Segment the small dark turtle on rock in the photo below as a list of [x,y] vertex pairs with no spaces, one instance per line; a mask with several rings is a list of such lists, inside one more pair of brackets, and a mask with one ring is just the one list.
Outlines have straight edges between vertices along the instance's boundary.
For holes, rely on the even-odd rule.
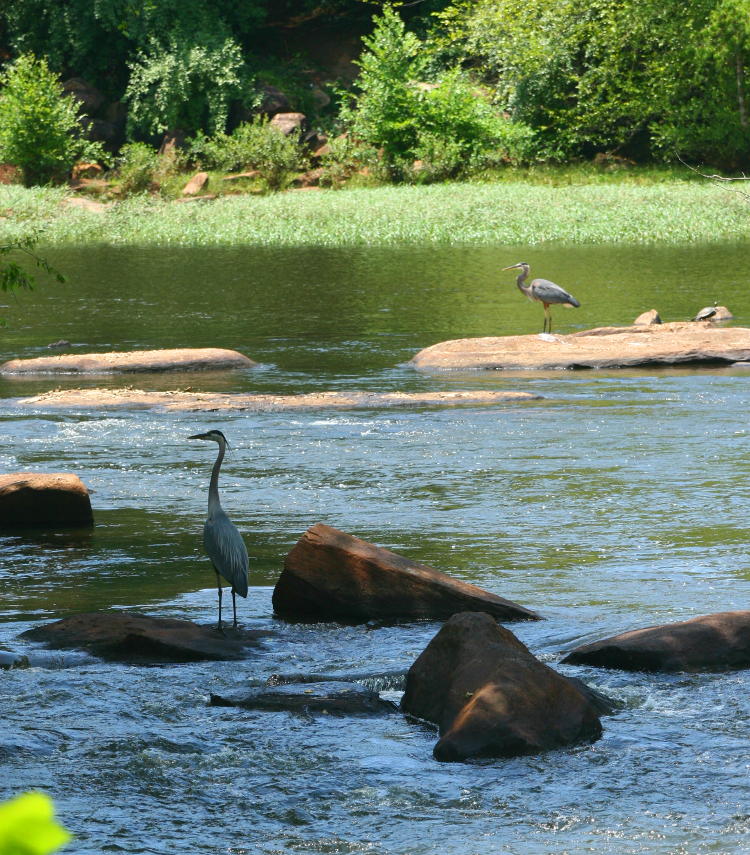
[[47,347],[49,349],[64,348],[72,346],[69,340],[60,339],[60,340],[48,344]]
[[705,307],[698,312],[695,317],[692,318],[692,321],[696,322],[709,320],[715,316],[717,312],[718,303],[716,301],[713,306]]

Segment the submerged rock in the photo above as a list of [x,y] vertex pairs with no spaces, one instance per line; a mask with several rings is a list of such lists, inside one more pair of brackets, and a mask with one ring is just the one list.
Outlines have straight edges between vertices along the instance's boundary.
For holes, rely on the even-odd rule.
[[56,390],[32,397],[18,399],[18,405],[73,408],[155,408],[169,410],[198,411],[230,410],[273,411],[335,408],[340,409],[480,405],[491,405],[539,400],[541,396],[528,392],[509,390],[436,391],[415,393],[399,392],[382,393],[349,391],[343,392],[326,391],[288,395],[178,391],[149,391],[134,389],[117,389],[94,388]]
[[248,647],[257,645],[259,639],[268,633],[238,629],[224,628],[224,635],[213,626],[202,626],[186,620],[167,618],[158,618],[130,612],[110,611],[86,613],[70,617],[26,631],[21,636],[36,641],[45,642],[48,646],[62,649],[73,648],[82,649],[106,660],[133,663],[173,663],[212,660],[237,660],[245,658]]
[[371,619],[443,619],[461,611],[484,611],[501,620],[537,620],[539,615],[519,605],[421,564],[326,525],[316,524],[307,530],[286,557],[284,567],[273,593],[273,608],[282,617],[315,621],[328,620],[363,621]]
[[29,659],[27,656],[15,653],[11,651],[4,650],[0,650],[0,670],[7,670],[30,667]]
[[510,756],[532,754],[599,738],[602,731],[600,716],[605,699],[582,691],[577,681],[569,680],[535,658],[509,630],[499,626],[488,614],[462,613],[453,616],[431,641],[409,670],[401,706],[404,712],[438,725],[440,738],[433,750],[437,760],[459,761],[478,756]]
[[419,370],[514,369],[586,369],[693,364],[726,364],[750,359],[750,329],[681,322],[675,323],[596,328],[568,335],[528,335],[463,339],[442,342],[422,350],[413,357],[410,364]]
[[236,351],[220,348],[180,348],[142,351],[72,354],[11,360],[0,365],[0,375],[61,373],[84,374],[171,371],[188,371],[212,369],[249,368],[256,364],[252,360]]
[[579,647],[566,656],[562,662],[633,671],[685,672],[710,672],[742,669],[750,667],[750,611],[734,611],[708,615],[681,622],[653,626],[627,632]]
[[0,529],[29,528],[33,527],[58,528],[83,527],[93,525],[93,515],[88,490],[78,476],[70,473],[33,473],[20,472],[0,476]]
[[377,692],[355,682],[327,681],[325,682],[304,682],[255,688],[238,697],[228,697],[212,694],[210,698],[211,705],[220,706],[236,706],[254,710],[316,712],[350,715],[355,714],[378,714],[391,713],[397,710],[396,705],[381,698]]

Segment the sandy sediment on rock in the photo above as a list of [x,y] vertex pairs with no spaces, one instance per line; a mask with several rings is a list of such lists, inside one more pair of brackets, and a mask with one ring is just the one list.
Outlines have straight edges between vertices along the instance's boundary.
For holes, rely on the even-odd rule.
[[146,391],[134,389],[98,389],[55,390],[33,397],[18,399],[17,403],[23,406],[75,409],[126,408],[176,410],[189,411],[238,410],[270,411],[330,408],[365,408],[423,406],[439,406],[510,403],[538,400],[541,396],[526,392],[482,390],[474,391],[442,391],[417,393],[395,392],[339,392],[331,391],[294,395],[204,393],[183,391]]
[[61,373],[66,374],[86,374],[201,370],[252,367],[255,362],[237,351],[220,348],[179,348],[122,352],[114,352],[79,354],[68,354],[27,359],[14,359],[0,365],[0,375]]
[[726,364],[750,359],[750,329],[741,327],[718,327],[709,322],[697,323],[674,322],[659,325],[597,328],[569,335],[529,335],[464,339],[445,341],[424,349],[413,357],[410,364],[418,370],[515,369],[616,368],[689,364]]

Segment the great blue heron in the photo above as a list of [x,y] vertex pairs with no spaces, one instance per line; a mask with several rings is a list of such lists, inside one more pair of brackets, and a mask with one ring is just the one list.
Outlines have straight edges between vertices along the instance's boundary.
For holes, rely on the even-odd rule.
[[529,273],[530,267],[528,263],[522,262],[502,269],[505,271],[519,268],[522,272],[517,276],[516,284],[520,291],[531,300],[540,302],[544,305],[545,319],[543,332],[552,332],[551,316],[549,308],[551,304],[562,304],[578,308],[580,304],[578,300],[558,285],[546,279],[535,279],[528,285],[523,284]]
[[221,615],[222,605],[222,577],[231,585],[233,608],[233,628],[237,627],[236,603],[235,594],[246,597],[248,592],[248,554],[242,536],[223,510],[219,499],[218,486],[219,471],[227,448],[227,439],[220,430],[211,430],[204,433],[193,435],[188,438],[218,442],[219,449],[214,465],[210,481],[208,499],[208,514],[204,527],[204,545],[216,573],[217,578],[219,605],[218,629],[223,632]]

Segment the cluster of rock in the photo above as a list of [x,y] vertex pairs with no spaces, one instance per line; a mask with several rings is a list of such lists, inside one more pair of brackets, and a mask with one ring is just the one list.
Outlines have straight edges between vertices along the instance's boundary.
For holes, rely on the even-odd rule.
[[[280,618],[310,622],[432,619],[447,620],[407,672],[400,707],[355,680],[324,678],[275,678],[238,696],[211,695],[211,705],[340,715],[401,713],[436,726],[439,736],[433,755],[440,761],[459,761],[482,756],[505,757],[535,753],[595,740],[602,734],[601,716],[614,713],[616,704],[578,680],[561,674],[535,657],[515,635],[496,621],[541,619],[529,609],[331,527],[319,523],[306,531],[287,557],[273,595],[274,610]],[[243,659],[268,633],[200,626],[188,621],[115,611],[77,615],[29,630],[22,636],[61,649],[81,649],[104,659],[141,664]],[[571,651],[563,662],[633,670],[690,671],[721,670],[750,667],[750,612],[730,612],[626,633]],[[26,667],[28,659],[3,650],[0,668]]]

